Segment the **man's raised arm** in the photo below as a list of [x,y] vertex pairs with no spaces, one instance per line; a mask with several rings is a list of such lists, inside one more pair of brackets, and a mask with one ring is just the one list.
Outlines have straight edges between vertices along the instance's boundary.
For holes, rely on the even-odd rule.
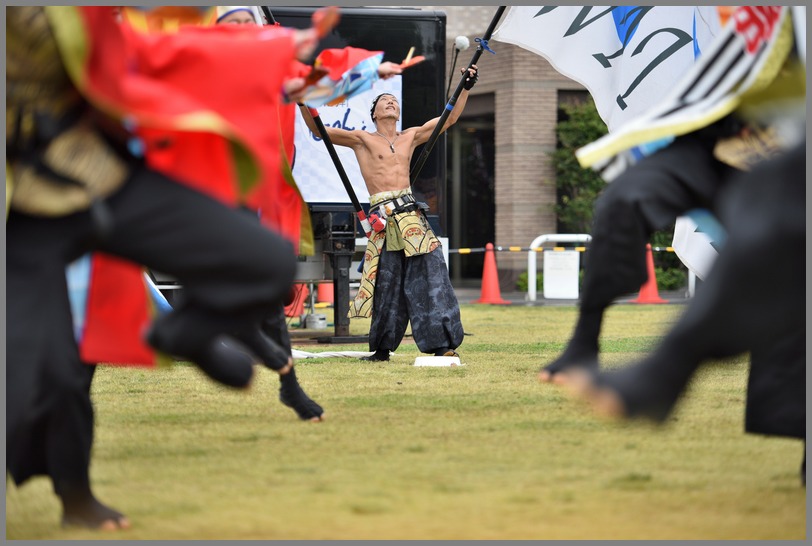
[[[478,69],[475,64],[468,69],[468,75],[463,86],[463,88],[445,122],[440,132],[444,132],[458,120],[465,107],[470,89],[472,88],[478,79]],[[414,142],[414,147],[426,143],[429,139],[441,117],[439,116],[428,121],[416,130]]]

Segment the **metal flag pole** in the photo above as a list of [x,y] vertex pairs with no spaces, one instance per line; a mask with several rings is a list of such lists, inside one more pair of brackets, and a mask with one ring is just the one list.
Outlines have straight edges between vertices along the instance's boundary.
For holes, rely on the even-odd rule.
[[[467,68],[462,77],[453,94],[446,105],[433,132],[424,146],[411,172],[411,185],[415,182],[419,173],[426,161],[443,128],[443,127],[461,92],[468,73]],[[487,29],[483,38],[477,38],[476,40],[479,44],[468,66],[468,68],[477,63],[484,49],[487,49],[492,53],[487,43],[495,29],[495,27],[507,6],[499,6]]]
[[[317,110],[308,107],[309,112],[325,145],[344,186],[351,200],[364,231],[368,238],[372,236],[373,230],[381,232],[385,225],[377,215],[370,215],[370,219],[367,218],[339,158],[334,146],[319,115]],[[334,297],[334,307],[347,309],[350,303],[349,282],[349,270],[355,246],[342,247],[337,241],[332,251],[325,253],[330,255],[333,269]],[[346,343],[363,341],[367,336],[351,336],[349,329],[350,319],[348,314],[335,312],[335,331],[336,335],[332,338],[322,338],[318,341],[333,341],[337,343]],[[356,230],[353,225],[353,235]]]
[[448,86],[445,95],[446,101],[450,92],[450,87],[452,82],[454,70],[456,66],[458,56],[461,51],[466,50],[470,47],[470,43],[467,37],[462,35],[455,38],[455,50],[452,64],[449,76]]
[[267,20],[270,25],[279,26],[280,26],[278,22],[275,20],[269,7],[267,6],[262,6],[262,10],[264,13]]

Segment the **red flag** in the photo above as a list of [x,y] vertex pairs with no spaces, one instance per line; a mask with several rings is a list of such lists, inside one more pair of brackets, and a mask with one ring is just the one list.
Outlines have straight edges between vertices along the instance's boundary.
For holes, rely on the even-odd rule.
[[[313,254],[312,230],[310,224],[309,212],[292,176],[291,164],[295,156],[294,143],[294,133],[296,108],[294,104],[280,103],[277,108],[276,117],[280,140],[280,149],[278,153],[282,154],[279,166],[275,169],[269,166],[261,183],[247,195],[246,204],[259,212],[262,224],[277,231],[293,243],[297,254]],[[311,68],[295,60],[291,68],[291,77],[304,77]]]
[[131,365],[154,366],[156,361],[154,352],[143,341],[141,335],[150,320],[150,306],[141,268],[131,262],[101,253],[93,253],[86,309],[84,332],[79,344],[80,355],[83,361],[90,363],[98,362]]
[[[275,107],[281,101],[281,88],[294,56],[293,30],[279,27],[236,28],[231,25],[208,27],[182,26],[172,34],[139,32],[126,23],[116,24],[110,7],[86,7],[50,6],[46,8],[68,70],[77,86],[92,103],[115,118],[126,121],[143,139],[148,159],[181,180],[217,196],[237,195],[248,190],[259,178],[258,159],[271,151],[273,157],[262,161],[264,167],[275,159],[278,166],[280,138],[277,129],[269,130],[263,112],[275,117]],[[202,139],[206,142],[206,151],[220,149],[210,155],[198,154]],[[223,187],[236,181],[238,188],[231,190]]]
[[[206,193],[232,203],[260,178],[259,164],[265,172],[278,172],[282,148],[277,113],[283,79],[287,76],[294,54],[292,30],[273,28],[236,29],[230,26],[203,28],[184,26],[172,34],[141,34],[126,24],[115,24],[112,7],[88,7],[51,6],[45,7],[66,67],[78,89],[96,108],[131,127],[143,140],[148,161],[152,166]],[[80,344],[80,353],[87,362],[153,365],[155,356],[140,338],[149,319],[146,287],[139,267],[115,259],[96,257],[94,261],[88,297],[85,335]]]
[[340,80],[345,73],[366,59],[384,52],[380,51],[370,51],[363,49],[351,47],[346,47],[341,49],[325,49],[319,54],[314,63],[314,67],[327,69],[329,78],[336,81]]
[[[281,100],[282,83],[289,73],[288,68],[293,57],[293,43],[288,29],[237,28],[229,25],[205,28],[183,27],[176,33],[153,35],[135,34],[139,71],[153,79],[160,79],[163,84],[222,116],[257,159],[262,172],[261,181],[279,170],[281,138],[278,129],[277,110]],[[222,185],[237,179],[235,171],[225,172],[223,160],[232,151],[206,136],[207,150],[215,155],[203,159],[199,146],[201,137],[189,138],[183,132],[171,135],[172,142],[163,149],[158,148],[164,135],[146,140],[147,156],[151,161],[157,156],[171,155],[172,160],[161,163],[172,174],[194,184],[198,188],[218,196],[229,195]],[[239,195],[248,190],[248,186],[240,186]],[[247,70],[245,66],[262,68]],[[238,194],[228,201],[233,203]],[[154,136],[141,132],[144,137]],[[258,39],[265,32],[265,39]]]

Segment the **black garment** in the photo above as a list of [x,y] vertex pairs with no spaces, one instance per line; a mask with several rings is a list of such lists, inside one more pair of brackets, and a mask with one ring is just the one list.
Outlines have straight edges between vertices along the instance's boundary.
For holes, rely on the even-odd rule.
[[637,291],[646,280],[646,245],[653,232],[673,224],[677,217],[694,208],[705,208],[715,212],[719,193],[739,171],[715,158],[713,150],[717,138],[726,134],[729,129],[726,123],[721,122],[704,130],[678,137],[668,146],[643,159],[609,183],[596,201],[591,241],[586,259],[584,281],[577,324],[565,352],[544,369],[554,374],[574,365],[597,367],[598,343],[604,313],[617,297]]
[[[272,305],[267,314],[261,323],[261,331],[282,348],[288,355],[292,355],[292,345],[287,323],[285,312],[286,300],[290,299],[290,290],[283,300]],[[259,224],[260,220],[259,213],[241,204],[237,209]]]
[[661,421],[668,415],[696,369],[706,360],[727,357],[751,351],[752,355],[746,414],[746,431],[805,438],[805,327],[805,244],[806,237],[805,212],[805,144],[774,160],[766,161],[733,182],[721,197],[720,218],[729,234],[708,277],[681,317],[651,354],[639,362],[621,370],[609,371],[596,375],[596,382],[610,387],[620,395],[630,415],[645,415]]
[[609,183],[596,201],[592,233],[585,273],[581,307],[586,310],[607,308],[617,297],[637,291],[647,278],[645,260],[647,243],[654,232],[672,225],[677,217],[694,208],[704,208],[714,211],[719,192],[738,171],[714,157],[713,150],[715,140],[702,133],[693,133],[678,138],[667,147],[645,158]]
[[50,475],[58,489],[61,483],[86,482],[93,428],[93,418],[89,392],[91,368],[80,362],[73,334],[65,276],[65,265],[86,252],[97,249],[175,276],[184,286],[184,296],[162,320],[165,327],[190,344],[207,343],[217,335],[258,328],[269,307],[284,298],[292,284],[296,263],[291,244],[237,211],[140,165],[121,189],[104,201],[114,221],[107,239],[97,239],[90,213],[84,212],[62,217],[35,217],[11,211],[7,223],[7,376],[7,468],[17,484],[36,474]]
[[292,345],[287,323],[283,301],[272,305],[272,307],[266,315],[261,324],[262,332],[275,342],[290,355],[292,354]]
[[433,354],[440,349],[456,349],[463,341],[464,333],[460,317],[459,305],[450,280],[441,247],[437,248],[428,254],[406,257],[404,251],[387,251],[385,243],[381,253],[376,277],[372,317],[369,335],[369,351],[380,352],[395,351],[400,344],[410,321],[415,342],[420,352]]
[[799,438],[806,438],[806,381],[805,377],[806,363],[806,326],[803,322],[787,326],[787,332],[770,348],[755,347],[750,354],[750,370],[748,380],[745,413],[745,431],[751,433]]

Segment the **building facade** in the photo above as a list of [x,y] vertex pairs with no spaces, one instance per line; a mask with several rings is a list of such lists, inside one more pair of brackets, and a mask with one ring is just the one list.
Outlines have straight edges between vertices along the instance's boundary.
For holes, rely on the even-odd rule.
[[[448,134],[448,234],[450,248],[481,248],[490,242],[497,246],[526,248],[538,235],[556,233],[556,183],[550,155],[556,148],[556,127],[561,103],[583,100],[588,94],[582,85],[560,74],[542,57],[511,44],[491,40],[488,45],[496,54],[484,50],[477,63],[480,71],[479,81],[472,90],[463,116]],[[446,12],[447,34],[446,57],[449,94],[455,90],[460,77],[459,70],[471,61],[478,45],[475,40],[484,34],[499,6],[422,6],[419,8]],[[450,272],[454,285],[474,285],[480,281],[484,257],[482,253],[451,255]],[[498,252],[496,258],[501,290],[514,290],[519,275],[527,270],[527,252]],[[470,44],[468,50],[458,51],[455,64],[455,38],[466,35]]]

